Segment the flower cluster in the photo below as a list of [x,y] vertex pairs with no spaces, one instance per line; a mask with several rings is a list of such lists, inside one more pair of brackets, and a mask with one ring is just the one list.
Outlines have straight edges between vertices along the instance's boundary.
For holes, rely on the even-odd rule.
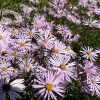
[[[100,52],[99,48],[95,48],[95,49],[90,46],[82,46],[76,53],[72,44],[77,42],[82,37],[78,33],[74,34],[65,21],[72,22],[77,26],[81,27],[79,30],[84,28],[83,24],[84,25],[88,25],[91,29],[91,27],[100,28],[99,20],[94,19],[95,15],[100,15],[100,9],[98,6],[99,0],[79,0],[78,5],[74,6],[69,2],[65,0],[54,0],[49,4],[50,8],[46,8],[48,12],[48,14],[44,12],[45,14],[38,13],[34,13],[34,17],[31,17],[32,11],[37,12],[38,8],[33,6],[29,7],[28,5],[22,4],[18,4],[19,8],[22,9],[20,13],[7,9],[3,9],[4,15],[8,14],[14,17],[14,19],[3,17],[0,23],[0,100],[10,99],[13,100],[21,99],[22,98],[18,93],[24,92],[24,89],[31,85],[32,90],[38,91],[33,95],[40,100],[41,98],[44,100],[52,100],[50,99],[56,100],[58,99],[56,95],[60,95],[63,99],[67,95],[66,92],[71,83],[77,82],[80,88],[80,92],[83,92],[100,97],[100,71],[99,67],[95,63],[96,59],[100,56]],[[81,12],[80,8],[84,7],[88,10],[86,15],[90,18],[85,19],[85,17],[80,15],[81,14],[85,14],[85,12]],[[36,6],[40,4],[39,0],[28,0]],[[46,21],[49,14],[54,18],[49,20],[51,21]],[[24,84],[25,82],[26,84],[28,79],[30,82],[26,87]],[[27,80],[23,80],[28,73],[29,75]],[[57,23],[57,21],[62,21],[64,24]],[[80,13],[77,12],[80,10]]]

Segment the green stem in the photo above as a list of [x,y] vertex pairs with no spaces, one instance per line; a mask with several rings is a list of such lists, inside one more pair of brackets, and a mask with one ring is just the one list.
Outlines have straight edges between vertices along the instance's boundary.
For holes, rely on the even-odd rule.
[[2,9],[3,11],[3,0],[1,0],[1,11],[0,20],[0,22],[3,16]]

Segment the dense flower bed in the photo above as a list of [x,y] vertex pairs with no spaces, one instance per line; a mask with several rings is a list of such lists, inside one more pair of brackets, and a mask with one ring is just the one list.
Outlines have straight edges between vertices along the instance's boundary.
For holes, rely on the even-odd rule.
[[[100,56],[100,50],[99,45],[93,46],[89,45],[88,38],[92,38],[92,34],[94,34],[94,31],[100,33],[100,22],[99,18],[100,14],[100,0],[79,0],[77,5],[74,5],[70,2],[66,0],[56,0],[45,2],[41,2],[37,0],[31,0],[29,2],[33,5],[29,6],[25,4],[15,4],[19,8],[19,12],[9,9],[2,8],[2,17],[0,23],[0,100],[15,100],[20,99],[25,100],[30,98],[30,100],[36,100],[36,98],[39,100],[62,100],[58,98],[60,97],[64,100],[67,100],[69,96],[75,97],[75,90],[77,95],[85,95],[85,100],[91,100],[92,96],[98,99],[92,99],[97,100],[100,98],[100,70],[98,65],[96,61],[97,61]],[[73,100],[83,100],[82,96],[80,97]],[[89,43],[95,41],[97,37]],[[100,59],[99,62],[100,64]]]

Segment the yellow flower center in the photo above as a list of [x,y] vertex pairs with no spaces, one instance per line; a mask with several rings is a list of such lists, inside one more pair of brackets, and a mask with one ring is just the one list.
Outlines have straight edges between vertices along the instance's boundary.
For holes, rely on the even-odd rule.
[[26,55],[23,55],[22,58],[22,60],[26,60]]
[[31,29],[29,32],[30,35],[33,35],[34,33]]
[[67,48],[64,50],[69,51],[72,49],[70,47],[65,47]]
[[8,10],[8,12],[9,14],[11,10]]
[[91,21],[88,23],[91,25],[94,23]]
[[84,4],[84,2],[81,3]]
[[32,49],[34,49],[34,46],[31,46]]
[[45,46],[43,43],[39,44],[43,47]]
[[19,53],[16,51],[15,51],[11,54],[14,56],[18,56]]
[[2,26],[6,26],[3,22]]
[[54,49],[55,54],[56,53],[59,53],[59,50],[58,49]]
[[91,55],[92,52],[91,51],[87,51],[87,54],[90,55]]
[[14,70],[13,73],[15,75],[18,73]]
[[38,26],[38,22],[35,22],[35,25]]
[[92,9],[93,13],[95,13],[97,11],[94,9]]
[[14,28],[13,30],[12,28],[11,33],[14,34],[15,32]]
[[48,83],[46,84],[46,88],[48,91],[52,91],[54,86],[53,85],[52,83]]
[[55,6],[58,6],[58,4],[55,4]]
[[20,44],[21,47],[24,47],[25,45],[24,41],[23,43],[22,41]]
[[2,40],[2,35],[0,35],[0,40]]
[[46,44],[48,41],[48,39],[45,39]]
[[26,66],[29,68],[31,65],[28,63]]
[[7,67],[3,67],[2,70],[5,72],[7,72],[8,68]]
[[62,70],[66,70],[66,68],[65,64],[61,64],[60,67]]

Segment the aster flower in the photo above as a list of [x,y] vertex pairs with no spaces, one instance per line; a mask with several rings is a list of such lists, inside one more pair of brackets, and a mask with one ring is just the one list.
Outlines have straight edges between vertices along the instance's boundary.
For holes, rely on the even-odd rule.
[[6,28],[6,27],[12,23],[12,20],[9,18],[3,17],[0,22],[0,27]]
[[39,0],[28,0],[34,4],[38,5],[40,2]]
[[96,76],[93,76],[88,78],[87,82],[90,88],[91,94],[94,95],[96,94],[99,98],[100,96],[100,75]]
[[71,37],[72,36],[72,32],[70,31],[66,25],[58,25],[56,28],[58,33],[61,34],[63,35],[61,36],[63,36],[65,40]]
[[33,28],[26,27],[28,28],[21,28],[22,32],[28,35],[29,36],[31,37],[29,38],[33,38],[34,36],[35,33],[36,35],[37,31],[36,27],[31,27]]
[[75,67],[74,69],[75,63],[76,62],[68,62],[70,61],[70,57],[61,56],[63,57],[59,58],[59,56],[55,55],[54,54],[51,58],[50,56],[49,63],[53,65],[53,69],[57,70],[58,72],[57,73],[61,78],[64,82],[65,79],[67,82],[71,82],[71,78],[76,79],[77,75],[75,74],[76,72]]
[[2,79],[1,77],[0,82],[0,100],[6,100],[7,98],[7,94],[10,96],[8,98],[12,99],[10,100],[15,100],[23,98],[17,93],[20,92],[18,93],[23,92],[24,88],[25,90],[25,85],[21,83],[25,82],[24,81],[23,79],[17,79],[9,83],[10,79],[6,78],[7,79]]
[[7,32],[8,31],[10,36],[13,37],[15,37],[17,33],[18,34],[19,33],[19,29],[17,29],[13,27],[9,28],[7,28]]
[[31,11],[32,13],[33,7],[30,7],[24,4],[19,4],[22,11],[23,11],[23,15],[28,18],[29,18]]
[[80,73],[85,73],[87,77],[87,78],[93,76],[95,76],[99,74],[98,72],[98,68],[91,62],[90,62],[87,60],[85,60],[84,63],[83,67],[82,65],[83,72]]
[[14,48],[18,48],[18,50],[22,50],[20,51],[25,52],[28,50],[31,50],[31,45],[32,47],[30,36],[23,33],[19,33],[19,35],[18,33],[16,39],[14,39],[14,43],[13,41],[12,45]]
[[10,46],[8,46],[10,47],[6,49],[5,54],[5,58],[6,58],[13,61],[15,59],[19,59],[22,55],[23,53],[21,51],[20,52],[18,48],[14,48]]
[[12,76],[16,78],[19,74],[19,70],[18,69],[14,69],[12,75]]
[[83,21],[84,26],[85,25],[89,25],[89,27],[97,27],[98,25],[98,20],[93,20],[91,17],[90,19],[84,20]]
[[8,77],[12,76],[13,70],[14,70],[10,63],[7,59],[1,59],[0,64],[0,76],[4,77]]
[[1,50],[5,48],[6,49],[7,48],[9,43],[11,42],[10,35],[8,31],[3,29],[4,28],[0,27],[0,44]]
[[95,14],[100,15],[100,9],[97,7],[90,7],[89,6],[88,11],[89,9],[88,14],[92,15],[90,14]]
[[[52,34],[51,35],[49,31],[47,32],[43,31],[39,34],[37,35],[40,37],[36,38],[36,39],[39,45],[40,43],[40,46],[44,46],[45,48],[50,49],[53,47],[53,43],[55,39],[56,41],[56,36],[55,38]],[[50,45],[50,44],[52,44],[51,48]]]
[[66,47],[65,44],[60,41],[56,40],[57,41],[54,41],[53,45],[54,45],[51,51],[54,53],[58,54],[59,56],[64,55],[65,55],[66,51],[65,50]]
[[79,0],[78,5],[81,5],[83,7],[87,7],[88,3],[88,0]]
[[43,100],[47,100],[48,97],[48,100],[50,100],[50,98],[56,100],[57,100],[57,99],[54,94],[53,92],[54,92],[63,97],[65,97],[61,94],[64,93],[63,87],[59,85],[60,81],[59,76],[57,77],[56,78],[55,74],[52,74],[54,73],[47,71],[49,72],[45,73],[44,72],[45,78],[43,79],[39,77],[36,77],[38,78],[34,80],[36,83],[32,85],[34,87],[32,88],[41,89],[33,95],[38,96],[39,96],[39,100],[44,94],[44,96]]
[[42,24],[43,21],[45,21],[45,16],[44,15],[36,14],[34,16],[33,23],[32,21],[33,26],[40,28],[41,25],[39,24]]
[[88,46],[89,47],[82,47],[82,50],[80,52],[82,53],[83,57],[91,61],[91,62],[95,61],[95,60],[98,56],[97,52],[92,50],[94,49],[93,48]]
[[17,13],[14,14],[14,15],[16,19],[16,20],[13,22],[18,24],[24,21],[23,20],[23,19],[21,15]]

